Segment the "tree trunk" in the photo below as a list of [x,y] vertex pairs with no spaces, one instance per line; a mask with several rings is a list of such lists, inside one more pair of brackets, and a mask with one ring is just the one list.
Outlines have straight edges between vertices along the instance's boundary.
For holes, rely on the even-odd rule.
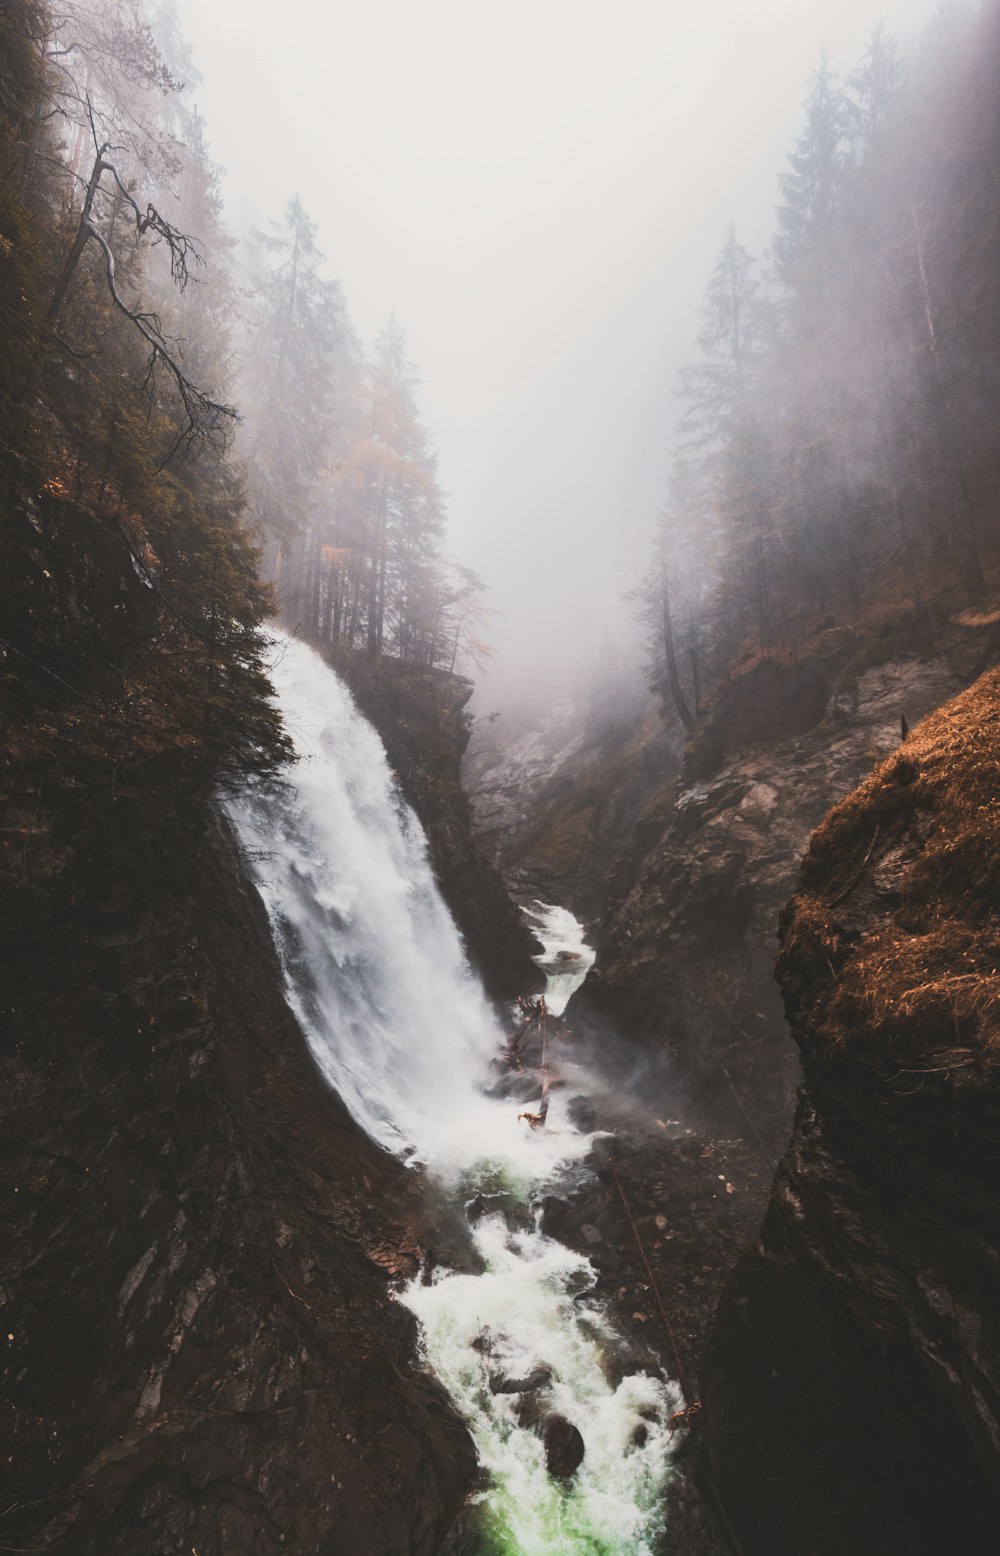
[[943,384],[939,349],[927,272],[916,209],[912,209],[912,219],[914,240],[927,333],[932,391],[932,404],[938,422],[940,439],[945,444],[947,457],[952,467],[952,486],[947,500],[953,515],[952,529],[956,541],[963,581],[967,594],[974,600],[982,599],[986,592],[986,584],[979,557],[966,495],[964,475],[949,415],[948,394]]
[[85,247],[91,235],[90,226],[91,213],[99,184],[106,167],[102,153],[96,159],[88,185],[75,237],[61,271],[46,315],[47,321],[51,324],[56,322],[64,304],[74,274]]
[[696,721],[690,710],[682,689],[678,672],[672,623],[667,570],[664,565],[662,577],[662,624],[668,681],[674,705],[684,727],[690,735],[696,729]]

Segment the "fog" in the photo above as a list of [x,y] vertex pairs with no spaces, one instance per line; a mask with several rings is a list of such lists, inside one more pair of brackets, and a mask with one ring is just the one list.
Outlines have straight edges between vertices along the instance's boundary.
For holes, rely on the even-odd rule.
[[824,43],[838,64],[850,65],[881,15],[904,38],[931,6],[864,0],[718,0],[713,7],[516,1],[499,11],[452,0],[391,1],[330,10],[291,0],[277,13],[257,0],[179,1],[180,18],[202,77],[195,93],[224,182],[229,220],[238,231],[280,214],[292,192],[301,194],[360,334],[370,341],[394,310],[422,376],[421,410],[441,453],[440,482],[449,499],[449,548],[485,579],[500,613],[488,632],[500,652],[485,696],[495,701],[516,677],[598,654],[607,631],[627,639],[633,630],[620,598],[642,565],[665,480],[676,368],[691,356],[705,280],[730,218],[751,249],[768,242],[776,197],[776,177],[798,119],[806,81]]

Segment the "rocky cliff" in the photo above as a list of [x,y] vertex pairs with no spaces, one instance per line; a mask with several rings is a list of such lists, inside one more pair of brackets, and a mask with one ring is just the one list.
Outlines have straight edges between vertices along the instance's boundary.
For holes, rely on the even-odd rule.
[[[768,1154],[778,1154],[786,1137],[798,1071],[773,976],[778,915],[792,888],[810,834],[832,802],[852,789],[900,740],[901,716],[917,719],[961,688],[957,666],[940,655],[892,659],[840,680],[815,673],[808,681],[810,696],[795,695],[803,674],[767,663],[739,680],[711,722],[718,753],[711,776],[676,780],[641,822],[632,854],[620,860],[599,938],[598,964],[578,1005],[578,1017],[604,1021],[657,1061],[661,1084],[674,1112],[705,1129],[757,1136]],[[771,686],[786,681],[784,698]]]
[[234,847],[221,823],[210,824],[173,773],[156,782],[135,771],[126,789],[50,774],[43,796],[34,785],[5,796],[3,832],[10,895],[3,920],[4,1035],[3,1427],[9,1496],[0,1526],[7,1544],[76,1553],[318,1550],[345,1543],[374,1552],[434,1550],[473,1471],[472,1446],[435,1387],[414,1371],[412,1323],[391,1297],[387,1277],[414,1269],[424,1217],[416,1181],[362,1137],[316,1072],[287,1009],[261,908],[240,878]]
[[564,904],[586,920],[602,918],[620,872],[652,832],[659,836],[670,785],[680,772],[683,735],[664,720],[654,699],[633,686],[614,709],[603,708],[596,718],[564,695],[552,707],[526,714],[511,706],[476,727],[462,771],[471,798],[473,823],[480,848],[504,875],[516,895]]
[[[585,871],[608,905],[596,928],[597,965],[567,1014],[578,1031],[592,1029],[611,1092],[630,1081],[643,1106],[639,1121],[603,1102],[598,1118],[619,1129],[618,1169],[647,1236],[648,1256],[696,1386],[712,1399],[710,1429],[701,1459],[705,1505],[683,1484],[670,1516],[670,1539],[690,1554],[735,1548],[713,1515],[713,1463],[739,1521],[744,1554],[903,1551],[905,1530],[915,1550],[948,1548],[942,1520],[925,1523],[926,1498],[905,1511],[885,1485],[907,1486],[939,1456],[948,1517],[964,1483],[969,1489],[968,1533],[985,1506],[967,1466],[967,1444],[940,1430],[925,1388],[883,1353],[866,1352],[827,1291],[821,1326],[794,1326],[793,1309],[807,1309],[828,1250],[807,1271],[747,1259],[707,1365],[703,1354],[714,1302],[767,1209],[767,1254],[804,1230],[822,1193],[825,1144],[806,1110],[797,1137],[816,1151],[808,1208],[798,1220],[767,1205],[771,1177],[787,1142],[801,1069],[773,973],[778,924],[815,826],[884,759],[916,749],[902,729],[954,696],[997,650],[997,612],[937,616],[933,644],[914,642],[891,620],[866,633],[824,629],[810,644],[805,660],[760,660],[738,668],[705,718],[700,737],[685,754],[664,729],[598,741],[551,741],[548,773],[536,733],[524,777],[544,798],[534,825],[516,816],[524,796],[504,755],[474,768],[478,817],[488,830],[507,809],[513,821],[513,847],[499,853],[515,881],[538,879],[552,860],[571,900]],[[903,1190],[889,1133],[861,1178],[844,1175],[844,1200],[822,1211],[861,1244],[886,1245],[904,1192],[916,1247],[924,1188]],[[649,1285],[628,1266],[628,1241],[598,1196],[581,1208],[606,1238],[598,1262],[625,1329],[648,1326]],[[620,803],[632,822],[617,829],[618,854],[601,853],[597,831]],[[834,1442],[827,1431],[833,1404],[817,1385],[817,1371],[841,1388]],[[850,884],[872,840],[842,859],[836,891]],[[826,1274],[834,1287],[855,1277],[842,1263]],[[870,1109],[871,1138],[878,1138],[882,1101]],[[884,1172],[888,1196],[879,1210],[873,1196]],[[941,1193],[951,1167],[941,1161]]]
[[705,1368],[704,1464],[730,1513],[744,1556],[782,1556],[992,1551],[1000,1514],[1000,1047],[1000,867],[1000,673],[994,671],[925,722],[815,833],[784,921],[778,970],[791,1028],[802,1060],[803,1084],[792,1140],[781,1162],[760,1241],[741,1263],[723,1301]]
[[478,732],[466,765],[479,841],[517,892],[554,896],[591,920],[598,962],[569,1013],[574,1025],[627,1041],[632,1055],[615,1061],[619,1075],[634,1073],[660,1109],[714,1135],[742,1134],[772,1160],[782,1151],[790,1123],[799,1069],[773,976],[778,916],[791,891],[811,832],[829,809],[900,743],[902,720],[914,723],[957,692],[997,653],[998,613],[952,615],[939,613],[932,643],[915,641],[906,620],[888,619],[856,629],[822,623],[794,654],[758,657],[733,669],[686,749],[679,728],[650,705],[575,735],[572,717],[543,720],[505,740],[501,723]]
[[389,1277],[413,1272],[429,1227],[419,1178],[370,1145],[320,1078],[287,1009],[262,907],[241,876],[234,844],[210,803],[215,771],[200,725],[185,727],[156,631],[156,613],[120,535],[85,510],[61,500],[8,515],[0,551],[6,586],[17,580],[45,613],[45,640],[27,624],[0,657],[5,725],[0,754],[0,1087],[3,1196],[0,1232],[0,1437],[5,1461],[0,1546],[81,1556],[199,1552],[201,1556],[342,1549],[389,1553],[436,1551],[475,1470],[473,1446],[439,1390],[417,1367],[413,1321],[391,1297]]

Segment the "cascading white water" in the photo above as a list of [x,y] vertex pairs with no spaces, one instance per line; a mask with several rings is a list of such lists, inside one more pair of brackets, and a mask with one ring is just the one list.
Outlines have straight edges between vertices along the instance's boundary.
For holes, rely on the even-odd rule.
[[[259,783],[226,804],[268,912],[284,974],[286,994],[323,1073],[370,1136],[402,1157],[427,1164],[442,1180],[442,1192],[466,1198],[500,1191],[529,1200],[562,1183],[591,1145],[569,1122],[560,1093],[553,1093],[546,1128],[534,1131],[518,1120],[519,1104],[483,1094],[490,1062],[504,1038],[465,959],[461,941],[434,882],[421,829],[397,790],[380,742],[332,670],[301,643],[278,637],[273,675],[282,712],[301,759],[279,783]],[[486,1214],[472,1230],[487,1270],[480,1276],[438,1270],[430,1284],[416,1281],[399,1295],[421,1322],[426,1355],[470,1425],[493,1486],[486,1496],[490,1549],[524,1556],[643,1555],[652,1549],[659,1498],[670,1466],[666,1417],[677,1402],[673,1390],[645,1374],[610,1384],[601,1365],[618,1340],[607,1318],[587,1294],[596,1281],[590,1262],[529,1227],[510,1232],[502,1214]],[[553,1379],[538,1396],[541,1407],[574,1421],[587,1444],[584,1462],[568,1486],[548,1477],[541,1437],[519,1424],[516,1396],[491,1393],[488,1375],[501,1368],[508,1376],[542,1363]],[[565,1003],[570,978],[580,982],[592,960],[571,914],[539,904],[534,918],[545,945],[552,1000]]]
[[537,939],[542,943],[543,953],[535,959],[547,975],[546,1004],[551,1013],[561,1016],[574,992],[582,985],[595,960],[595,953],[583,940],[580,924],[568,910],[559,906],[534,901],[523,910]]

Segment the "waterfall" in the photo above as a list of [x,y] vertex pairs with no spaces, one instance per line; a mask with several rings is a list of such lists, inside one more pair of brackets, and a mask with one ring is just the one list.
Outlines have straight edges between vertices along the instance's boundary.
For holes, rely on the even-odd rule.
[[281,781],[259,783],[226,805],[266,908],[284,974],[285,991],[320,1068],[358,1122],[379,1144],[412,1160],[438,1157],[460,1129],[455,1122],[483,1109],[475,1084],[499,1041],[491,1011],[467,965],[461,941],[434,881],[421,828],[399,793],[378,735],[357,711],[348,692],[334,672],[305,644],[279,636],[273,676],[284,718],[300,759]]
[[[486,1268],[481,1276],[440,1270],[429,1285],[417,1280],[398,1294],[420,1321],[425,1353],[470,1426],[493,1488],[484,1495],[483,1551],[542,1556],[643,1556],[654,1549],[662,1488],[669,1471],[667,1417],[680,1398],[663,1380],[640,1373],[612,1384],[604,1365],[621,1341],[591,1292],[597,1277],[587,1258],[544,1236],[528,1206],[580,1173],[592,1139],[572,1127],[561,1092],[554,1092],[545,1129],[533,1130],[517,1120],[520,1104],[484,1094],[491,1059],[505,1038],[465,958],[462,942],[436,887],[420,825],[401,797],[380,742],[333,671],[303,644],[278,636],[272,679],[300,760],[280,780],[257,782],[225,803],[269,917],[289,1001],[323,1074],[372,1138],[411,1163],[424,1163],[459,1204],[483,1194],[522,1208],[512,1227],[502,1209],[480,1216],[473,1233]],[[527,1427],[516,1395],[491,1392],[490,1373],[515,1377],[542,1365],[552,1376],[538,1396],[540,1409],[568,1417],[584,1435],[586,1458],[570,1484],[553,1481],[547,1474],[541,1436]],[[538,903],[533,915],[544,941],[552,996],[561,1003],[592,961],[572,914]]]

